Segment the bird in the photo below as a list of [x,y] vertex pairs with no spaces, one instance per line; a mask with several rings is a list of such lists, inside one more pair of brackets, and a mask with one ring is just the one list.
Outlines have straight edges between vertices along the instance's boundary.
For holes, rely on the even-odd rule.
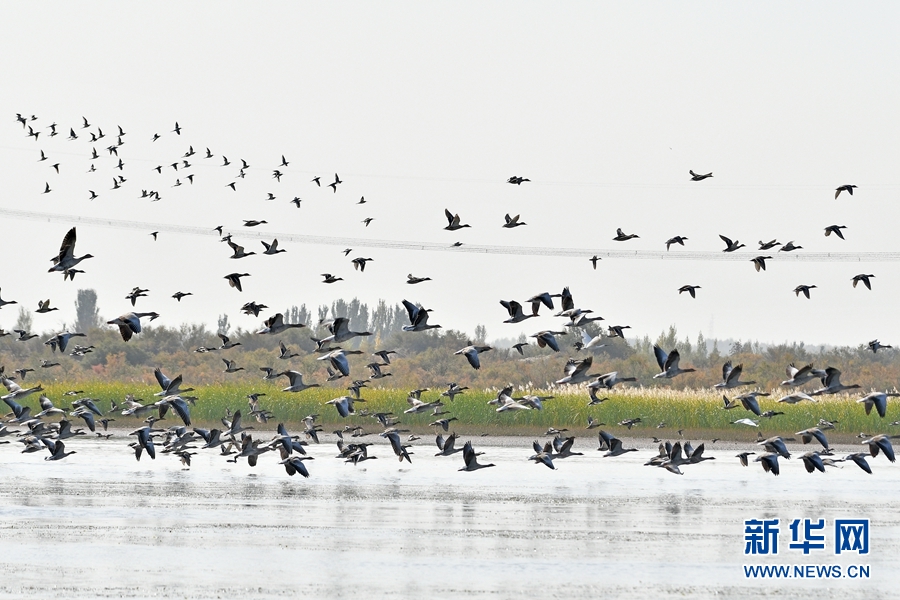
[[671,245],[676,243],[680,245],[684,246],[684,241],[688,241],[688,238],[684,236],[674,236],[666,241],[666,245],[667,251],[669,250]]
[[250,219],[252,220],[244,220],[244,226],[247,227],[254,227],[258,226],[262,224],[267,224],[267,221],[263,220],[254,220]]
[[429,277],[417,277],[410,273],[407,277],[407,284],[417,284],[425,281],[429,281],[432,279]]
[[250,276],[249,273],[232,273],[223,277],[228,281],[230,287],[236,288],[240,292],[242,292],[242,287],[240,278],[243,277]]
[[333,190],[334,193],[336,193],[336,189],[339,184],[343,183],[340,179],[337,173],[335,173],[335,181],[329,185]]
[[511,176],[507,181],[507,183],[518,185],[519,185],[524,182],[530,182],[531,180],[530,179],[518,176]]
[[507,301],[501,300],[500,303],[507,311],[510,317],[511,318],[505,320],[504,323],[518,323],[527,319],[538,316],[537,310],[533,308],[533,312],[527,315],[523,312],[521,304],[515,301]]
[[559,352],[560,351],[558,342],[555,337],[555,335],[566,335],[564,331],[557,332],[545,330],[529,336],[535,338],[539,347],[541,348],[548,347],[555,352]]
[[45,460],[52,461],[61,460],[77,452],[73,451],[66,452],[64,443],[60,440],[53,442],[46,440],[41,440],[46,444],[48,449],[51,453],[50,457],[45,457]]
[[303,375],[296,371],[288,370],[279,373],[279,376],[284,376],[288,377],[290,385],[282,390],[285,392],[300,392],[313,387],[319,387],[319,384],[305,384],[303,381]]
[[766,269],[765,261],[773,258],[770,256],[758,256],[752,259],[751,259],[757,272],[761,270],[765,271]]
[[66,234],[63,239],[58,256],[51,259],[55,264],[50,268],[48,272],[62,272],[70,269],[86,259],[94,257],[90,254],[86,254],[80,257],[75,257],[74,252],[76,241],[76,228],[72,227]]
[[225,373],[232,373],[245,369],[242,367],[237,367],[234,360],[222,359],[226,366]]
[[113,320],[107,321],[107,324],[118,326],[121,335],[124,341],[129,341],[133,335],[141,332],[141,318],[150,317],[150,322],[161,316],[155,312],[138,313],[130,312],[122,315]]
[[320,340],[323,344],[328,342],[341,343],[356,337],[363,337],[372,335],[372,332],[359,332],[351,331],[349,327],[349,319],[342,317],[338,317],[325,325],[332,335]]
[[593,362],[593,357],[589,356],[586,359],[580,360],[569,359],[564,368],[565,376],[555,382],[556,385],[569,384],[576,384],[585,382],[597,377],[597,374],[588,374]]
[[891,463],[895,462],[895,457],[891,442],[886,435],[881,434],[872,437],[861,442],[863,444],[867,444],[869,447],[870,453],[872,457],[876,457],[881,450]]
[[742,373],[743,366],[742,364],[732,367],[731,361],[726,361],[724,364],[722,369],[723,381],[714,385],[715,389],[729,389],[745,385],[751,385],[757,383],[753,381],[743,382],[739,380]]
[[780,470],[778,460],[778,454],[772,453],[766,453],[759,456],[758,455],[754,462],[760,462],[765,472],[770,472],[777,477],[780,473]]
[[460,218],[458,214],[454,215],[447,209],[445,209],[445,215],[448,221],[448,226],[443,229],[450,231],[454,231],[471,226],[467,224],[460,224]]
[[361,222],[365,224],[366,227],[368,227],[368,225],[375,219],[372,217],[368,217],[364,219]]
[[871,290],[871,283],[870,279],[876,277],[871,274],[860,274],[853,277],[852,280],[853,287],[856,288],[858,283],[861,282],[865,285],[867,289]]
[[636,234],[625,234],[621,228],[618,228],[616,237],[613,238],[614,241],[625,241],[636,238],[640,237]]
[[520,215],[516,215],[515,217],[511,217],[508,213],[505,216],[505,224],[501,227],[508,228],[513,228],[524,225],[528,225],[525,222],[519,221]]
[[480,369],[480,360],[479,355],[482,353],[494,349],[490,346],[471,344],[455,352],[454,355],[464,355],[472,367],[476,370]]
[[759,250],[768,250],[776,246],[781,245],[781,243],[776,240],[772,240],[768,242],[759,241]]
[[467,441],[463,448],[463,457],[465,465],[464,467],[459,469],[459,471],[473,471],[484,468],[492,467],[496,466],[493,463],[483,464],[478,463],[477,458],[481,453],[476,453],[470,441]]
[[786,252],[790,252],[798,249],[802,249],[804,247],[794,244],[792,240],[782,245],[782,247],[777,251],[782,252],[782,251]]
[[835,189],[835,194],[834,198],[837,199],[842,192],[846,191],[849,195],[853,196],[853,189],[858,187],[855,185],[848,184],[840,186]]
[[185,293],[185,292],[178,291],[171,297],[177,300],[179,303],[182,298],[193,294],[190,292]]
[[818,402],[809,395],[801,392],[795,392],[779,399],[777,402],[782,403],[791,404],[795,404],[803,401]]
[[817,427],[812,427],[796,433],[795,435],[800,435],[802,443],[805,444],[810,443],[812,439],[816,439],[826,450],[829,448],[828,442],[823,432]]
[[282,313],[277,313],[265,321],[264,322],[264,327],[256,332],[258,334],[277,334],[292,328],[300,328],[305,327],[305,324],[300,323],[292,324],[284,324]]
[[841,225],[832,225],[824,228],[826,238],[833,233],[842,240],[845,239],[841,230],[848,227]]
[[55,307],[50,307],[50,300],[49,299],[38,302],[38,309],[34,312],[41,314],[49,312],[59,310]]
[[595,255],[588,259],[592,264],[594,270],[596,270],[598,261],[602,260],[601,258],[596,255]]
[[875,407],[878,414],[881,418],[885,418],[887,407],[887,398],[900,396],[898,393],[889,393],[873,392],[856,401],[864,405],[866,415],[869,415],[873,407]]
[[707,178],[713,177],[712,172],[705,174],[698,174],[689,169],[689,173],[691,176],[691,181],[701,181]]
[[360,272],[364,272],[367,262],[375,260],[371,258],[367,258],[359,257],[351,261],[354,266],[355,271],[357,268]]
[[230,248],[233,250],[233,254],[228,258],[234,259],[238,259],[242,258],[256,254],[254,251],[246,252],[243,246],[237,244],[229,239],[227,242]]
[[890,349],[894,348],[890,345],[881,344],[878,339],[870,341],[867,345],[869,349],[873,351],[873,353],[877,354],[878,350]]
[[658,345],[654,345],[653,350],[658,364],[661,370],[654,378],[672,378],[682,373],[695,372],[694,368],[682,369],[679,367],[680,356],[676,348],[668,354],[664,351]]
[[330,284],[343,280],[343,278],[333,276],[333,275],[328,273],[324,273],[320,275],[324,278],[323,283]]
[[857,384],[847,385],[841,384],[840,379],[841,371],[832,367],[825,368],[826,375],[822,380],[824,387],[810,393],[810,395],[815,396],[823,394],[832,394],[851,389],[855,389],[861,387]]
[[803,293],[807,299],[810,299],[810,290],[817,287],[816,285],[799,285],[793,290],[796,296],[799,297],[800,293]]
[[176,120],[175,124],[175,128],[171,131],[174,132],[178,135],[181,135],[181,128],[178,123]]
[[722,251],[728,253],[733,252],[745,246],[744,244],[740,244],[737,240],[733,241],[729,238],[720,234],[719,237],[725,242],[726,248]]
[[428,318],[430,310],[412,303],[404,299],[402,302],[407,311],[410,322],[410,325],[401,327],[403,331],[424,331],[428,329],[439,328],[442,326],[428,324]]
[[695,289],[701,289],[701,286],[691,285],[684,285],[678,289],[679,294],[686,292],[688,292],[692,298],[696,298],[696,294]]

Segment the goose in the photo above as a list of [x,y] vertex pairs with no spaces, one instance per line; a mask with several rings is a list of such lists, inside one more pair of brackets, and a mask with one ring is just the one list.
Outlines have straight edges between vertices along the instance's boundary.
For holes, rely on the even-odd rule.
[[777,436],[758,441],[756,445],[764,446],[767,452],[775,453],[787,459],[790,459],[790,454],[785,445],[783,438]]
[[780,470],[778,460],[778,454],[772,453],[766,453],[759,456],[758,455],[754,462],[760,462],[765,472],[770,472],[777,477],[780,473]]
[[[59,422],[59,429],[57,435],[57,439],[60,440],[68,439],[82,435],[82,436],[87,434],[80,428],[73,431],[71,428],[71,423],[66,419],[61,419]],[[34,417],[38,418],[37,415]]]
[[777,246],[782,244],[774,239],[772,241],[766,242],[759,241],[759,247],[758,249],[763,251],[771,249]]
[[118,326],[121,335],[124,341],[129,341],[133,335],[141,332],[141,318],[150,317],[150,322],[161,316],[155,312],[140,313],[130,312],[120,316],[113,320],[107,322],[107,324]]
[[441,394],[442,397],[447,397],[450,399],[451,403],[457,395],[463,394],[465,390],[470,389],[464,385],[462,387],[455,383],[448,384],[448,389]]
[[463,457],[465,465],[464,467],[459,469],[459,471],[473,471],[484,468],[492,467],[496,466],[492,463],[484,464],[479,464],[476,457],[484,453],[476,453],[470,441],[467,441],[463,448]]
[[758,256],[750,260],[752,261],[757,272],[761,270],[765,271],[766,269],[765,260],[769,260],[773,258],[770,256]]
[[124,296],[131,301],[132,306],[135,306],[137,298],[147,296],[148,289],[143,289],[138,287],[134,287],[132,291],[128,295]]
[[277,313],[264,321],[264,327],[256,332],[258,334],[279,334],[291,328],[302,328],[307,325],[301,323],[289,324],[284,323],[283,317],[283,313]]
[[824,387],[810,393],[811,396],[815,396],[825,394],[832,394],[851,389],[855,389],[860,387],[858,384],[846,385],[841,384],[840,379],[841,372],[837,369],[829,366],[826,370],[826,377],[822,380]]
[[247,227],[254,227],[258,226],[262,224],[267,224],[267,221],[263,220],[256,220],[250,219],[252,220],[243,220],[244,222],[244,226]]
[[808,444],[814,439],[818,441],[822,445],[825,450],[829,450],[829,444],[823,432],[817,427],[812,427],[796,433],[795,435],[800,435],[803,444]]
[[826,371],[814,369],[812,363],[798,369],[792,363],[787,367],[786,372],[788,379],[781,382],[782,386],[790,387],[802,385],[812,380],[826,377]]
[[55,307],[50,308],[50,300],[49,299],[38,302],[38,308],[35,312],[42,314],[49,312],[59,310]]
[[390,356],[392,354],[399,354],[395,351],[391,350],[380,350],[371,354],[374,356],[377,356],[383,361],[384,365],[391,365]]
[[345,350],[338,348],[316,359],[316,360],[323,361],[327,360],[333,368],[341,373],[344,377],[349,376],[350,371],[350,367],[347,356],[353,354],[363,354],[363,352],[358,350]]
[[167,396],[154,404],[159,410],[160,416],[160,420],[164,418],[167,411],[171,408],[173,412],[181,418],[185,426],[191,426],[190,411],[187,402],[179,395]]
[[249,273],[232,273],[223,277],[228,281],[230,287],[236,288],[240,292],[242,292],[242,287],[240,279],[242,277],[250,276]]
[[233,255],[228,258],[234,259],[238,259],[257,254],[254,252],[246,252],[243,246],[237,244],[229,239],[227,243],[233,251]]
[[537,311],[533,307],[533,312],[527,315],[523,313],[522,307],[520,303],[515,301],[509,301],[501,300],[500,303],[506,309],[509,314],[510,318],[503,321],[505,323],[518,323],[530,318],[538,316]]
[[381,369],[381,365],[377,363],[370,363],[367,365],[371,372],[370,379],[374,380],[392,376],[392,373],[382,373]]
[[57,366],[60,366],[60,363],[44,359],[45,360],[41,360],[40,368],[49,368]]
[[64,443],[60,440],[55,441],[52,445],[48,444],[49,440],[43,440],[51,454],[51,455],[45,458],[45,460],[52,461],[61,460],[77,452],[74,451],[66,452]]
[[372,332],[354,332],[349,329],[349,319],[342,317],[336,318],[327,325],[327,329],[333,334],[323,339],[322,342],[323,344],[328,342],[341,343],[358,336],[362,337],[372,335]]
[[760,392],[749,392],[735,398],[735,401],[739,401],[745,410],[752,412],[757,416],[762,416],[760,410],[757,396],[768,396],[771,394]]
[[145,450],[151,459],[155,459],[155,447],[152,438],[152,434],[161,430],[152,430],[150,426],[145,426],[128,434],[137,436],[137,446],[135,450],[136,457],[139,462],[142,450]]
[[562,331],[557,332],[551,331],[542,331],[530,336],[536,339],[537,343],[540,348],[549,347],[555,352],[560,352],[558,342],[555,337],[557,335],[566,335],[566,332]]
[[867,289],[871,290],[871,283],[870,279],[876,277],[871,274],[860,274],[853,277],[852,280],[853,287],[856,288],[858,283],[861,282],[865,285]]
[[506,228],[514,228],[519,226],[528,225],[525,222],[519,221],[520,215],[516,215],[515,217],[511,217],[508,213],[505,216],[505,224],[501,227]]
[[826,238],[833,233],[842,240],[845,239],[841,230],[848,227],[841,225],[832,225],[824,228]]
[[587,374],[592,365],[593,357],[589,356],[582,360],[569,359],[564,368],[565,376],[555,382],[556,385],[569,384],[576,384],[585,382],[593,378],[597,377],[597,374]]
[[576,438],[572,436],[563,439],[561,431],[556,434],[552,441],[554,451],[553,458],[563,459],[573,456],[583,456],[583,453],[577,452],[573,452],[572,449]]
[[325,273],[320,275],[324,278],[323,283],[331,284],[344,279],[340,277],[336,277],[329,273]]
[[630,328],[632,327],[628,326],[612,325],[607,327],[608,331],[607,336],[611,338],[618,337],[624,339],[625,337],[623,329]]
[[799,285],[793,290],[796,296],[799,297],[800,293],[803,293],[807,299],[810,299],[810,290],[817,287],[816,285]]
[[305,384],[303,381],[303,375],[296,371],[288,370],[279,373],[279,376],[287,376],[289,380],[290,385],[282,390],[285,392],[300,392],[313,387],[319,387],[319,384]]
[[471,366],[476,370],[480,369],[480,360],[479,355],[482,353],[494,349],[490,346],[475,345],[470,343],[469,345],[455,352],[454,355],[464,355]]
[[621,228],[617,228],[617,235],[613,239],[613,241],[627,241],[635,238],[639,238],[639,236],[635,234],[625,234]]
[[753,427],[759,427],[759,422],[755,420],[747,418],[743,418],[735,421],[731,422],[731,424],[745,425]]
[[521,400],[522,404],[535,410],[543,410],[543,403],[546,401],[555,398],[552,396],[545,396],[529,395],[525,395]]
[[681,369],[679,365],[680,357],[677,349],[673,349],[670,353],[666,354],[658,345],[654,345],[653,349],[658,364],[661,370],[654,378],[664,378],[668,379],[673,378],[678,375],[684,373],[695,372],[694,368]]
[[410,273],[407,277],[407,284],[416,284],[421,283],[425,281],[431,281],[431,277],[417,277]]
[[437,434],[435,442],[439,450],[434,456],[449,456],[455,453],[463,451],[463,448],[454,448],[457,437],[456,433],[452,433],[445,439],[442,435]]
[[557,468],[553,465],[552,458],[552,445],[548,442],[547,447],[542,448],[536,439],[533,443],[533,448],[536,453],[528,458],[536,463],[534,464],[543,464],[549,468],[554,470]]
[[337,173],[335,173],[335,181],[330,184],[327,185],[333,189],[333,193],[336,193],[336,189],[339,184],[343,183],[343,182],[339,177]]
[[217,333],[217,335],[223,343],[218,347],[218,350],[226,350],[242,345],[240,342],[231,342],[229,337],[222,333]]
[[598,261],[603,260],[595,254],[595,255],[588,259],[592,264],[594,270],[596,270]]
[[755,384],[755,381],[745,382],[740,381],[740,377],[742,373],[743,366],[741,363],[733,368],[730,360],[725,362],[722,369],[723,381],[714,385],[715,389],[729,389],[741,386]]
[[4,376],[0,376],[0,383],[2,383],[9,393],[1,397],[2,400],[6,401],[15,412],[15,408],[8,401],[13,401],[20,400],[35,392],[44,391],[40,384],[34,387],[25,389],[12,380]]
[[639,450],[636,448],[624,448],[621,440],[613,437],[609,441],[609,451],[602,456],[607,457],[612,457],[619,456],[628,452],[631,452]]
[[872,437],[861,442],[861,444],[868,444],[871,456],[876,458],[880,449],[891,463],[895,462],[895,457],[891,442],[886,435],[881,434]]
[[411,332],[418,331],[423,331],[434,328],[440,328],[440,325],[429,325],[427,321],[430,310],[413,304],[405,299],[402,302],[407,311],[410,322],[410,325],[402,327],[402,330]]
[[581,329],[581,333],[582,339],[574,344],[578,350],[589,350],[594,348],[598,349],[606,346],[606,344],[601,343],[603,340],[603,334],[599,332],[597,336],[591,337],[585,329]]
[[698,174],[689,169],[689,173],[691,176],[691,181],[701,181],[707,178],[713,177],[712,172],[705,174]]
[[731,400],[728,399],[727,396],[723,395],[723,400],[724,404],[722,409],[727,410],[733,409],[742,405],[737,399]]
[[781,248],[779,248],[778,252],[790,252],[798,249],[802,249],[804,247],[794,244],[793,241],[790,241],[785,244],[783,244]]
[[858,400],[857,403],[862,403],[865,409],[866,415],[870,414],[873,407],[875,407],[878,414],[881,418],[884,418],[886,414],[887,404],[887,398],[900,396],[898,393],[887,393],[873,392]]
[[193,390],[193,388],[187,388],[181,389],[180,386],[182,382],[182,376],[180,375],[170,380],[158,367],[154,371],[154,375],[162,390],[161,392],[157,392],[154,396],[170,396],[179,395]]
[[443,406],[443,403],[439,400],[427,403],[422,401],[412,392],[407,398],[407,402],[410,407],[403,412],[406,414],[416,414],[426,412]]
[[284,465],[286,471],[289,476],[292,476],[298,473],[306,479],[310,476],[309,472],[303,461],[308,460],[313,460],[313,457],[306,456],[288,455],[286,457],[282,449],[282,460],[278,463]]
[[52,259],[54,265],[50,268],[48,272],[62,272],[70,269],[86,259],[94,257],[90,254],[86,254],[80,257],[75,257],[74,252],[76,241],[76,228],[72,227],[64,237],[58,255]]
[[399,433],[395,431],[386,431],[378,435],[385,438],[389,441],[393,451],[401,463],[404,460],[411,463],[410,453],[406,450],[411,446],[403,445],[400,439]]
[[278,358],[283,360],[287,360],[296,357],[300,355],[297,353],[291,353],[288,347],[281,341],[279,342],[280,352]]
[[0,308],[1,308],[6,305],[15,304],[17,304],[17,301],[7,301],[0,298]]
[[78,332],[73,333],[67,332],[58,333],[46,341],[45,345],[50,345],[54,353],[58,347],[60,352],[65,352],[69,340],[73,337],[86,337],[86,334]]
[[41,394],[39,398],[39,403],[42,410],[41,412],[35,415],[35,418],[40,418],[47,415],[58,415],[63,416],[65,415],[65,411],[54,406],[53,402],[45,395]]
[[471,227],[467,224],[460,224],[460,218],[458,214],[454,215],[447,209],[445,209],[445,215],[448,221],[448,226],[444,228],[445,230],[454,231],[458,230],[462,228]]
[[837,199],[842,192],[846,191],[849,195],[853,196],[853,189],[858,187],[855,185],[848,184],[840,186],[835,189],[835,199]]
[[15,340],[19,342],[24,342],[39,336],[36,334],[32,334],[27,331],[19,329],[15,329],[12,331],[20,335]]
[[222,360],[226,366],[225,373],[232,373],[245,369],[242,367],[235,367],[235,361],[230,360],[222,358]]
[[853,462],[863,470],[869,474],[872,474],[872,471],[866,459],[866,453],[862,452],[857,453],[853,453],[845,456],[844,461],[849,460]]
[[354,269],[358,269],[360,272],[364,272],[367,262],[375,260],[371,258],[367,258],[359,257],[351,261],[354,266]]
[[676,243],[680,245],[684,246],[684,242],[688,240],[688,238],[683,236],[674,236],[666,241],[666,247],[667,251],[669,250],[671,245]]
[[749,466],[748,455],[755,455],[755,452],[742,452],[735,456],[740,460],[741,465],[745,467]]
[[602,386],[608,390],[610,390],[617,384],[628,382],[635,382],[638,380],[634,377],[619,377],[617,371],[613,371],[599,376],[596,381],[588,386],[590,388],[598,389]]
[[803,401],[818,402],[809,395],[801,392],[795,392],[779,399],[777,402],[782,403],[791,404],[795,404]]
[[507,181],[507,183],[518,185],[521,185],[521,183],[526,182],[530,182],[531,180],[530,179],[518,176],[511,176]]
[[890,345],[886,345],[882,344],[876,339],[869,342],[868,345],[868,349],[872,350],[873,352],[877,354],[878,350],[889,349],[894,348]]
[[438,427],[442,428],[445,432],[449,430],[449,426],[450,422],[454,421],[458,421],[458,418],[454,417],[450,417],[448,418],[440,419],[432,422],[427,425],[430,426]]
[[349,396],[344,396],[336,398],[324,403],[334,405],[339,415],[344,419],[354,412],[353,405],[353,401],[363,401],[360,399],[355,399]]
[[740,244],[738,240],[732,241],[731,239],[720,234],[719,237],[725,242],[726,248],[722,251],[728,253],[733,252],[745,246],[744,244]]
[[701,286],[691,285],[684,285],[678,289],[679,294],[686,292],[688,292],[692,298],[696,298],[696,294],[695,289],[701,289]]

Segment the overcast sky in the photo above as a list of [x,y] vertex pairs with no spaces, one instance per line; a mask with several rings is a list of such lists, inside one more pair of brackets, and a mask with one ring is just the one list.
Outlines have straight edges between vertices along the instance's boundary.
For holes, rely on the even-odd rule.
[[[807,252],[895,252],[900,153],[899,7],[894,3],[419,3],[55,3],[7,3],[0,29],[3,93],[0,97],[0,208],[4,213],[2,297],[33,310],[46,297],[60,311],[35,317],[35,330],[48,331],[73,320],[76,289],[95,288],[106,319],[132,309],[124,296],[136,285],[152,290],[136,309],[160,312],[165,326],[200,320],[213,326],[221,312],[246,330],[263,320],[239,314],[240,305],[253,299],[277,310],[304,303],[311,308],[338,298],[420,302],[432,310],[431,322],[471,332],[484,323],[490,339],[561,328],[562,320],[545,317],[510,326],[500,302],[570,286],[577,305],[653,337],[670,325],[691,336],[856,345],[874,338],[900,343],[900,325],[893,312],[900,289],[900,263],[887,261],[808,261],[774,258],[762,274],[751,266],[758,240],[796,241]],[[46,271],[72,221],[68,216],[109,219],[79,223],[76,254],[92,253],[74,283]],[[677,234],[690,239],[669,253],[697,251],[697,261],[605,258],[594,272],[587,258],[603,250],[665,251],[664,241]],[[234,260],[211,228],[221,224],[249,251],[262,252],[259,235],[280,236],[287,253]],[[548,256],[467,251],[480,245],[547,248]],[[737,260],[722,260],[720,233],[747,244]],[[472,228],[445,232],[444,208],[458,213]],[[440,244],[447,250],[387,249],[382,242]],[[36,115],[37,141],[27,137],[15,114]],[[224,274],[248,272],[242,294],[226,286]],[[850,285],[857,273],[875,273],[872,291]],[[333,244],[284,240],[286,234],[341,239]],[[10,329],[17,317],[15,305],[0,310],[0,327]],[[117,158],[107,152],[119,125],[126,131]],[[505,213],[520,214],[527,227],[502,229]],[[846,241],[822,234],[832,224],[846,225]],[[810,301],[791,292],[798,284],[817,285]],[[696,301],[676,291],[684,284],[701,285]],[[357,256],[375,259],[361,274],[349,262]],[[193,146],[189,169],[170,168]],[[691,183],[689,171],[715,173],[712,179]],[[416,286],[405,284],[407,273],[434,279]],[[855,195],[833,196],[842,184],[858,185]],[[618,227],[641,238],[612,242]],[[241,226],[244,218],[269,221],[250,231]],[[345,278],[332,286],[321,283],[322,272]],[[143,189],[159,191],[160,202],[139,198]],[[532,179],[518,187],[505,182],[514,174]],[[558,249],[584,249],[581,256],[556,256]],[[178,290],[195,294],[179,303],[169,297]],[[343,181],[334,194],[327,186],[337,172]],[[118,174],[128,179],[117,191],[110,188]],[[107,137],[90,143],[99,126]],[[241,158],[251,165],[239,179]],[[164,225],[156,243],[148,234]]]

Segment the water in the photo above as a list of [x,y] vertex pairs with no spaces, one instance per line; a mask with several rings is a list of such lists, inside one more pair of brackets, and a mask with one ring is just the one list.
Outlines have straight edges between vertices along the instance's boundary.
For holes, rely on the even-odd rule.
[[[641,465],[656,451],[649,447],[617,458],[602,458],[594,438],[580,438],[575,447],[586,455],[556,461],[557,471],[528,462],[530,440],[509,438],[473,439],[482,460],[499,466],[474,472],[460,472],[462,457],[432,457],[436,449],[424,439],[415,445],[412,465],[398,463],[386,445],[372,449],[378,458],[355,467],[337,460],[333,443],[310,446],[309,479],[289,478],[272,453],[262,456],[257,467],[230,463],[210,450],[193,457],[192,469],[184,471],[176,457],[162,455],[136,462],[126,444],[133,438],[79,439],[66,444],[79,453],[59,462],[44,462],[44,454],[20,454],[18,444],[0,446],[0,597],[257,598],[312,594],[320,598],[442,598],[479,597],[502,598],[690,597],[758,598],[776,592],[779,597],[877,598],[894,596],[891,556],[900,550],[900,516],[891,506],[900,475],[882,456],[869,460],[875,472],[871,477],[852,465],[808,475],[799,460],[783,461],[781,477],[764,474],[758,464],[741,468],[731,447],[706,445],[716,460],[685,467],[683,477]],[[870,564],[870,579],[810,580],[745,579],[741,564]],[[779,556],[755,558],[744,556],[743,519],[776,517],[782,520]],[[870,555],[833,556],[832,519],[870,517]],[[801,551],[789,550],[788,522],[795,518],[827,519],[827,549],[804,557]]]

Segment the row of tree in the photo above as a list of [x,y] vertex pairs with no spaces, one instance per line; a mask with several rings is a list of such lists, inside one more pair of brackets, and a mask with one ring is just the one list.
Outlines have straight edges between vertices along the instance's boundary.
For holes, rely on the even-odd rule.
[[[288,307],[284,312],[287,322],[308,324],[307,328],[291,329],[277,336],[260,335],[237,328],[233,332],[225,314],[219,318],[218,331],[210,331],[204,324],[184,324],[177,328],[149,325],[128,343],[122,341],[116,328],[105,325],[98,312],[96,292],[79,289],[76,304],[76,321],[70,330],[85,333],[87,338],[73,338],[64,356],[42,343],[50,334],[21,343],[12,336],[0,337],[0,363],[8,373],[22,367],[36,369],[28,377],[43,381],[118,380],[152,382],[152,369],[158,366],[170,373],[182,373],[192,385],[261,377],[259,367],[302,371],[310,381],[324,384],[327,375],[312,338],[325,338],[329,333],[321,323],[342,315],[350,320],[351,330],[372,332],[342,344],[345,349],[363,352],[351,357],[351,380],[369,378],[368,363],[381,361],[371,354],[379,350],[395,350],[391,365],[382,369],[391,377],[378,382],[393,387],[440,387],[452,382],[481,389],[509,385],[542,388],[562,377],[566,359],[593,356],[592,373],[618,371],[621,375],[637,377],[641,385],[698,388],[711,386],[721,379],[721,365],[727,360],[745,365],[743,379],[756,381],[759,388],[771,389],[784,379],[787,364],[839,367],[846,383],[859,383],[863,388],[893,389],[900,380],[900,362],[892,349],[874,354],[864,346],[812,350],[799,343],[763,347],[757,343],[734,341],[727,352],[720,352],[718,343],[699,336],[695,341],[680,339],[674,326],[654,340],[646,336],[640,339],[607,338],[602,349],[580,352],[574,343],[582,339],[578,330],[560,338],[561,353],[528,345],[522,354],[511,348],[497,348],[481,355],[482,367],[478,372],[454,352],[472,342],[484,344],[487,331],[480,325],[474,340],[461,331],[440,329],[419,333],[401,331],[408,320],[404,307],[380,301],[373,309],[355,299],[317,308],[314,315],[305,305]],[[678,348],[683,366],[698,369],[673,381],[652,379],[659,370],[651,349],[656,343],[667,351]],[[216,334],[222,332],[241,345],[230,350],[196,351],[222,345]],[[31,314],[21,308],[17,328],[31,331]],[[232,374],[224,373],[222,358],[233,360],[245,370]],[[279,359],[279,341],[299,356],[286,360]],[[77,343],[91,350],[80,356],[70,354]],[[593,322],[585,328],[592,337],[601,331]],[[40,368],[42,360],[60,365]],[[344,387],[346,379],[329,385]],[[519,342],[531,341],[521,335]]]

